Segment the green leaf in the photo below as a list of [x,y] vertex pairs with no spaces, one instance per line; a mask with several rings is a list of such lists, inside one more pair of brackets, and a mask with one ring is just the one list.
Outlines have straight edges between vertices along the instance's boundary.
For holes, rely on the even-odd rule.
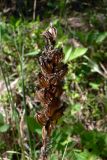
[[84,38],[85,38],[88,45],[91,45],[95,43],[97,38],[99,34],[98,31],[89,31],[91,32],[87,33],[86,37],[84,34]]
[[83,48],[79,47],[80,48],[75,48],[74,51],[73,50],[70,57],[70,61],[71,60],[75,59],[83,55],[87,52],[88,49],[87,48]]
[[67,143],[71,143],[71,138],[69,137],[62,142],[61,143],[62,146],[65,146],[69,144]]
[[2,114],[0,112],[0,126],[4,124],[4,118]]
[[0,126],[0,132],[2,133],[7,132],[8,128],[9,130],[9,125],[7,124],[3,124],[5,125]]
[[65,62],[69,61],[70,55],[71,57],[72,50],[71,46],[67,51],[65,47],[65,53],[66,51],[64,62],[67,63]]
[[22,20],[20,19],[16,21],[15,26],[17,27],[21,24]]
[[107,37],[107,32],[103,32],[105,33],[100,33],[96,40],[96,43],[101,44],[103,40]]
[[41,130],[40,126],[33,117],[29,116],[28,115],[27,120],[28,126],[31,132],[38,132],[36,133],[40,134],[40,130]]
[[83,55],[87,52],[88,49],[87,48],[79,47],[77,48],[76,48],[72,50],[72,48],[69,48],[65,55],[64,63],[65,61],[65,63],[75,59]]
[[25,56],[34,56],[38,54],[39,54],[40,50],[41,49],[38,49],[34,51],[29,53],[25,54]]
[[102,72],[98,64],[89,58],[90,57],[84,56],[84,58],[88,60],[89,64],[88,64],[91,69],[92,72],[96,72],[102,75]]
[[73,105],[71,111],[71,115],[73,115],[81,110],[81,105],[78,103],[77,103]]
[[92,88],[93,89],[98,90],[100,85],[99,84],[90,82],[89,84]]
[[56,155],[52,154],[50,158],[50,160],[57,160],[58,159]]
[[94,154],[93,156],[93,153],[90,153],[86,150],[82,151],[84,152],[76,151],[74,151],[74,156],[76,160],[97,160],[97,158]]

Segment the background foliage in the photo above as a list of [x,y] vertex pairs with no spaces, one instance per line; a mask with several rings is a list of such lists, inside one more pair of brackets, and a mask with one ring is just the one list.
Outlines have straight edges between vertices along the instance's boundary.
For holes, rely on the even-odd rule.
[[[39,72],[39,66],[38,68],[37,58],[44,46],[44,42],[41,36],[42,32],[48,27],[51,21],[58,30],[57,46],[55,47],[63,46],[64,55],[64,63],[68,63],[69,70],[65,80],[63,99],[67,103],[68,107],[65,112],[63,117],[59,121],[53,133],[51,142],[49,148],[50,146],[49,160],[106,160],[107,158],[107,112],[107,43],[107,22],[107,15],[106,11],[107,4],[105,0],[91,1],[68,0],[54,1],[49,0],[47,1],[43,0],[37,1],[20,0],[16,1],[9,0],[1,1],[0,2],[0,81],[0,158],[2,159],[6,158],[10,160],[21,159],[23,160],[28,159],[37,159],[41,145],[41,128],[34,118],[36,111],[40,110],[40,105],[37,100],[36,96],[37,76]],[[23,120],[25,113],[25,121]],[[36,7],[33,6],[35,2]]]

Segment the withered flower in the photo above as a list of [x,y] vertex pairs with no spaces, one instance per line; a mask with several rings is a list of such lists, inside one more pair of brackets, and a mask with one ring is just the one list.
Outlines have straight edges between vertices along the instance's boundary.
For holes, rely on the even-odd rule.
[[42,110],[39,112],[37,112],[36,117],[37,121],[43,126],[42,133],[42,140],[43,146],[42,146],[39,160],[47,160],[47,147],[51,133],[58,119],[62,116],[64,111],[66,107],[65,102],[64,105],[60,98],[63,92],[62,85],[63,87],[63,78],[67,72],[68,69],[66,64],[63,64],[62,60],[63,58],[63,53],[62,48],[55,48],[55,42],[57,34],[57,32],[56,28],[51,25],[49,29],[48,29],[42,34],[44,37],[46,41],[46,45],[45,48],[42,53],[39,57],[39,59],[38,59],[41,70],[41,71],[38,75],[38,86],[39,88],[36,94],[37,94],[38,100],[41,102],[42,106]]

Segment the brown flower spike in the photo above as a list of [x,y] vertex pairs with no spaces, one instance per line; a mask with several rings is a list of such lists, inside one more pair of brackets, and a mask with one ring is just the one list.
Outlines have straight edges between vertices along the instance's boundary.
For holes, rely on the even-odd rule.
[[47,160],[47,150],[51,133],[58,119],[62,116],[64,111],[66,107],[66,105],[62,102],[60,98],[62,94],[63,90],[62,88],[63,84],[63,78],[65,75],[68,69],[67,70],[67,65],[62,63],[63,55],[63,53],[62,48],[55,48],[55,42],[57,34],[56,28],[51,25],[49,29],[44,32],[42,34],[45,39],[46,43],[45,49],[44,49],[42,53],[39,57],[39,62],[41,70],[41,73],[39,73],[38,78],[38,88],[37,95],[38,99],[41,103],[43,107],[43,109],[39,112],[37,112],[36,117],[37,121],[43,126],[42,131],[42,141],[43,145],[42,146],[39,160]]

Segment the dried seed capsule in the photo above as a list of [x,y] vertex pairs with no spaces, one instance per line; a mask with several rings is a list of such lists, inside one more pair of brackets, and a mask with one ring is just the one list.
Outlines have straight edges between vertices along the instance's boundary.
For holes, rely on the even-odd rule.
[[68,70],[67,66],[68,65],[64,64],[59,72],[57,72],[57,76],[58,76],[60,80],[64,77]]
[[44,56],[48,58],[54,65],[58,65],[56,64],[60,63],[64,56],[63,55],[62,49],[55,49],[53,50],[49,50],[49,51],[44,53]]
[[48,138],[49,138],[54,127],[58,119],[62,116],[65,109],[66,108],[64,104],[61,108],[61,102],[60,98],[63,91],[62,87],[63,83],[62,85],[63,78],[67,71],[68,70],[67,65],[66,65],[61,62],[63,58],[64,55],[63,54],[62,48],[60,49],[58,48],[54,49],[55,41],[57,33],[56,29],[52,26],[42,34],[44,36],[46,41],[46,45],[44,51],[43,51],[41,56],[38,58],[41,69],[41,74],[40,72],[38,76],[39,88],[38,86],[39,90],[37,92],[37,96],[40,102],[42,103],[43,107],[42,111],[37,113],[36,117],[38,121],[42,126],[43,124],[42,135],[43,145],[41,149],[41,154],[40,159],[47,159],[47,152],[46,150],[48,142]]
[[53,65],[48,59],[41,56],[40,55],[39,61],[43,75],[52,73],[53,67]]
[[51,85],[48,89],[49,92],[53,94],[54,97],[58,97],[62,94],[63,90],[62,88],[62,84],[60,84],[56,86],[55,85]]
[[57,31],[55,27],[52,26],[52,23],[49,29],[49,33],[50,32],[53,38],[53,40],[55,40],[57,35]]
[[46,110],[45,111],[46,116],[49,118],[51,118],[57,109],[59,108],[60,104],[60,99],[55,97],[48,105]]
[[39,73],[38,77],[39,85],[42,89],[43,86],[43,88],[47,88],[53,85],[55,86],[56,84],[57,86],[60,80],[58,76],[55,74],[57,73],[48,75],[44,75],[41,73]]
[[55,45],[55,41],[57,34],[56,28],[51,26],[48,31],[47,29],[45,32],[44,31],[42,35],[44,36],[47,43],[47,46],[51,45]]
[[63,52],[57,49],[55,51],[54,49],[52,60],[53,63],[56,64],[60,63],[63,58]]
[[39,89],[41,90],[37,91],[37,96],[40,102],[46,107],[47,107],[50,102],[51,102],[54,97],[52,93],[50,93],[47,89],[43,88],[44,89]]
[[48,117],[44,116],[46,115],[40,112],[37,112],[36,117],[37,121],[42,125],[45,125],[48,119],[46,118]]
[[66,105],[64,103],[63,106],[56,110],[52,117],[51,118],[52,121],[56,121],[62,116],[64,111],[65,111],[66,107]]
[[45,88],[50,86],[49,81],[49,79],[42,74],[40,72],[38,76],[39,85],[42,89],[42,87]]

